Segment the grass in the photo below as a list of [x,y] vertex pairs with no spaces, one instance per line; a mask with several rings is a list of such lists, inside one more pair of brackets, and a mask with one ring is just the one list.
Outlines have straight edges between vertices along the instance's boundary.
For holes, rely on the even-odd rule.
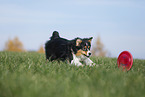
[[101,66],[97,67],[87,67],[89,66],[79,67],[75,66],[60,62],[61,63],[55,62],[46,62],[44,54],[32,53],[22,52],[24,53],[8,52],[0,52],[0,97],[145,97],[145,60],[134,59],[134,63],[132,68],[129,72],[124,72],[117,67],[117,59],[115,58],[110,58],[92,57],[91,59],[97,64],[101,64]]

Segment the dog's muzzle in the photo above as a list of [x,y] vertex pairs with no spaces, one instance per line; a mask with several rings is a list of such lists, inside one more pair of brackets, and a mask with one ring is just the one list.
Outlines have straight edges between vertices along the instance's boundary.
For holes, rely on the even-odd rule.
[[88,51],[86,56],[84,53],[84,56],[89,57],[91,56],[91,53],[92,52]]

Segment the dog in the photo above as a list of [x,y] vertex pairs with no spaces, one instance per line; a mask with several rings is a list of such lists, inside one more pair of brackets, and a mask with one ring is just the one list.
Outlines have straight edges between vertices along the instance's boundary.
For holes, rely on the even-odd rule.
[[91,42],[93,38],[94,37],[87,38],[83,38],[83,39],[78,37],[72,40],[68,40],[64,38],[62,38],[60,37],[58,32],[56,31],[55,30],[50,38],[50,40],[45,43],[45,51],[46,59],[51,61],[56,60],[66,61],[67,60],[68,62],[77,66],[83,66],[83,64],[91,66],[95,64],[92,60],[90,60],[91,53],[90,50],[91,46]]

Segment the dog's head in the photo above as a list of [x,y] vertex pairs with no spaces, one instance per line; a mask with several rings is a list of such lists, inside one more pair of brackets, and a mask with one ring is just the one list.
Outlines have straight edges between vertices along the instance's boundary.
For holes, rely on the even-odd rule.
[[77,38],[75,40],[75,46],[76,50],[75,55],[78,56],[85,55],[83,56],[90,57],[91,53],[90,50],[91,46],[91,42],[93,38],[93,37],[89,38],[83,38],[85,39]]

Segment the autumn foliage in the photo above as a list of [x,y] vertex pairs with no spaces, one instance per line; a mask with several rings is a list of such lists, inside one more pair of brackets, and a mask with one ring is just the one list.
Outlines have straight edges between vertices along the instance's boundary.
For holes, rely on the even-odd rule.
[[94,47],[92,49],[92,56],[98,56],[105,57],[107,53],[107,52],[108,51],[104,50],[104,45],[101,41],[100,35],[99,37],[98,35],[97,41],[95,43]]
[[12,40],[8,40],[5,45],[5,51],[11,51],[20,52],[25,51],[22,43],[19,39],[20,38],[16,37]]
[[41,53],[45,53],[43,46],[41,45],[38,51],[36,52]]

